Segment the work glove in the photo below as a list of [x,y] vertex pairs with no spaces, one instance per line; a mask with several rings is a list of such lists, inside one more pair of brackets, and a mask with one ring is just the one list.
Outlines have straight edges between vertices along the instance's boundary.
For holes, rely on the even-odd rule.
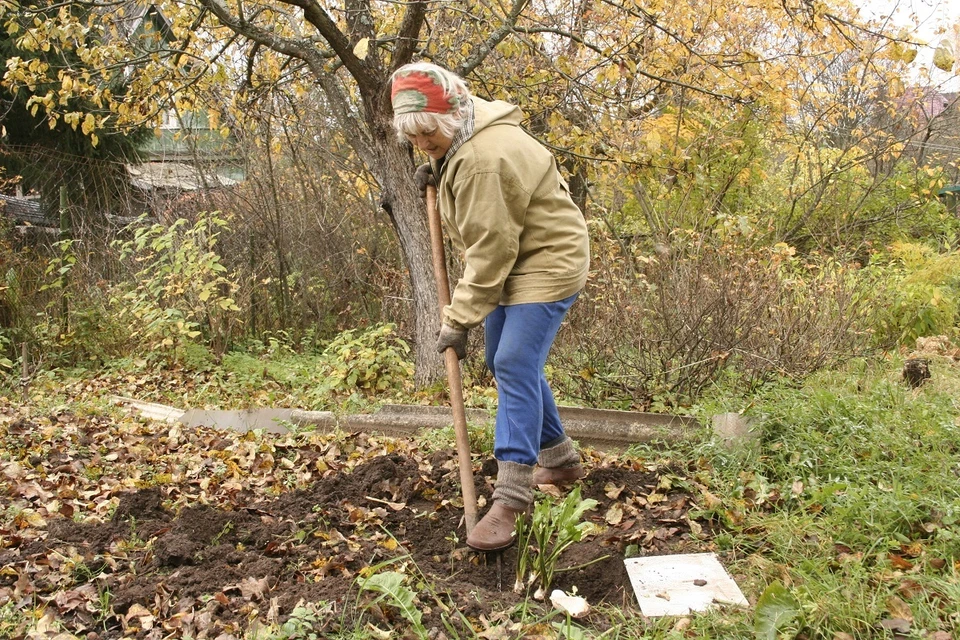
[[447,348],[452,348],[460,361],[466,357],[467,337],[468,333],[466,329],[459,329],[443,323],[440,330],[437,341],[437,352],[443,354]]
[[414,175],[414,179],[422,198],[426,198],[426,190],[428,185],[436,187],[436,182],[430,164],[426,163],[419,166],[416,170]]

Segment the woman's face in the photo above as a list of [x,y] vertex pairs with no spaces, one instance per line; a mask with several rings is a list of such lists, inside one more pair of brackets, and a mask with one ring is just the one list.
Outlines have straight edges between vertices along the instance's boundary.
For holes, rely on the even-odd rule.
[[431,158],[435,160],[442,159],[450,147],[453,139],[441,133],[439,129],[435,129],[431,131],[421,132],[414,134],[407,134],[407,139],[415,146],[424,152]]

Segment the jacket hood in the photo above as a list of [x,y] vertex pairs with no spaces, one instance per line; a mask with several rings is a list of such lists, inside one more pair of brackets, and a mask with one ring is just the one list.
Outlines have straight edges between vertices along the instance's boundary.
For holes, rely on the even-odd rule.
[[489,126],[500,124],[519,126],[522,120],[523,115],[518,106],[499,100],[489,101],[474,96],[472,98],[474,105],[474,134]]
[[444,158],[438,161],[431,160],[431,165],[434,169],[434,174],[438,175],[448,159],[454,157],[464,144],[480,131],[495,125],[519,126],[522,119],[522,113],[518,107],[503,101],[488,101],[471,95],[470,112],[468,117],[459,130],[454,136]]

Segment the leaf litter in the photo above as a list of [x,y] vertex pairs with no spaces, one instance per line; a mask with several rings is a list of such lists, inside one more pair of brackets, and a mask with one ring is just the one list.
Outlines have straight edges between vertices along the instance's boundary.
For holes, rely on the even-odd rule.
[[[511,591],[516,548],[504,552],[501,567],[464,547],[463,510],[456,453],[452,449],[430,450],[414,442],[359,433],[238,433],[203,427],[189,428],[112,413],[35,415],[0,398],[0,495],[5,506],[0,522],[0,608],[25,615],[10,637],[53,637],[59,633],[96,640],[102,638],[242,638],[252,625],[282,624],[300,604],[311,603],[323,612],[314,631],[331,635],[354,628],[359,619],[376,628],[403,629],[406,622],[397,610],[376,600],[369,579],[376,575],[409,577],[418,587],[414,604],[425,628],[440,630],[445,622],[482,636],[495,628],[531,633],[507,613],[525,598]],[[599,503],[586,517],[594,524],[589,535],[562,554],[554,587],[596,605],[605,603],[637,610],[622,557],[631,546],[645,555],[709,550],[708,523],[690,519],[695,498],[671,481],[684,470],[587,450],[583,496]],[[475,483],[482,503],[490,501],[497,465],[490,459],[475,459]]]

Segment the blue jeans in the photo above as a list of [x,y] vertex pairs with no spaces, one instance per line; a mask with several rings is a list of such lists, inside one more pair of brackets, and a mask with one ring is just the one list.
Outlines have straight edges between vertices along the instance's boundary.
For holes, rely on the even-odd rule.
[[493,374],[498,386],[498,405],[495,424],[494,455],[498,461],[508,461],[528,465],[535,464],[542,446],[565,437],[553,395],[544,373],[544,366],[550,349],[564,317],[579,295],[575,294],[563,300],[549,303],[530,303],[498,307],[485,318],[485,362]]

